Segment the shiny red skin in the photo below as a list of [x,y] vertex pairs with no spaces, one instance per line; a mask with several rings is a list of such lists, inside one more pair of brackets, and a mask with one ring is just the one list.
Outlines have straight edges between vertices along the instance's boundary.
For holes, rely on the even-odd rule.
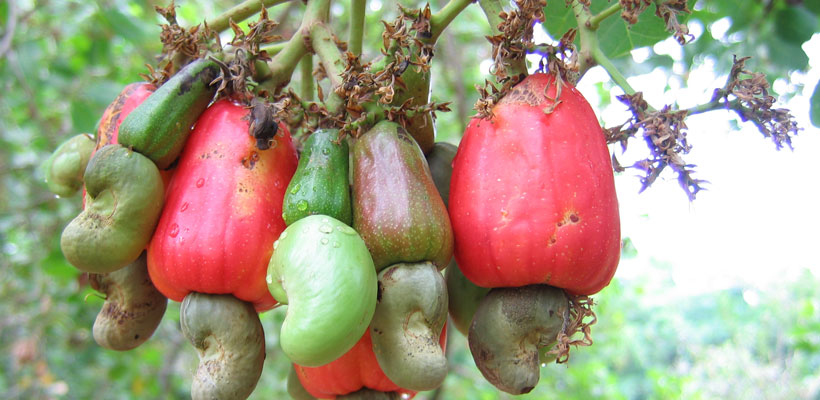
[[[294,364],[295,371],[303,387],[313,396],[322,399],[333,399],[339,396],[355,392],[365,387],[382,392],[396,392],[409,395],[408,399],[414,398],[416,392],[400,388],[387,377],[380,367],[372,348],[370,329],[368,329],[356,345],[338,359],[320,367],[306,367]],[[440,337],[440,344],[443,350],[446,346],[447,330],[445,326]]]
[[154,285],[168,298],[179,302],[190,292],[233,295],[242,300],[253,303],[258,311],[266,310],[277,304],[267,289],[265,277],[274,242],[285,228],[282,213],[283,194],[297,166],[297,155],[287,128],[282,124],[270,149],[261,151],[256,148],[254,139],[248,133],[248,109],[228,100],[220,100],[209,107],[197,121],[181,155],[168,189],[164,208],[148,250],[148,270]]
[[552,75],[536,74],[528,77],[494,107],[492,120],[474,118],[469,124],[454,159],[449,201],[449,210],[455,236],[455,257],[464,275],[475,284],[485,287],[517,287],[532,284],[546,284],[562,288],[574,294],[591,295],[607,286],[615,272],[620,257],[620,230],[618,206],[610,157],[602,131],[592,108],[574,87],[564,82],[560,96],[560,102],[551,113],[545,112],[553,105],[556,89]]

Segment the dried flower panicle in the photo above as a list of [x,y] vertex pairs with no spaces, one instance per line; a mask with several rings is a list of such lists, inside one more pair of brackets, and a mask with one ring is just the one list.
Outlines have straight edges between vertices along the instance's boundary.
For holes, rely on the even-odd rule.
[[[620,143],[625,151],[628,139],[635,136],[641,132],[650,152],[650,157],[634,163],[631,167],[643,171],[644,175],[641,179],[642,186],[641,191],[649,187],[667,166],[678,174],[678,182],[690,200],[694,200],[697,193],[704,189],[702,185],[707,181],[693,178],[694,169],[695,165],[688,164],[683,160],[682,155],[687,153],[692,149],[686,138],[686,125],[684,121],[688,111],[673,110],[669,105],[658,111],[650,110],[641,92],[632,95],[622,95],[617,98],[628,106],[634,116],[628,122],[620,126],[604,130],[609,143]],[[624,170],[613,154],[614,166]]]
[[514,85],[524,78],[518,75],[510,76],[508,71],[511,64],[523,61],[528,51],[534,48],[533,37],[534,24],[538,21],[545,21],[543,10],[546,5],[546,0],[515,0],[516,9],[509,12],[501,12],[499,15],[503,21],[497,27],[500,32],[498,35],[486,37],[492,47],[492,57],[493,62],[490,72],[495,78],[496,86],[487,79],[483,87],[476,86],[480,96],[474,107],[480,118],[490,118],[492,114],[492,108]]
[[[431,12],[429,5],[422,9],[408,9],[400,6],[400,15],[392,22],[382,21],[384,28],[382,54],[390,61],[377,69],[370,63],[362,64],[359,57],[349,52],[345,52],[345,70],[341,73],[342,84],[335,89],[335,93],[345,101],[345,112],[336,116],[328,115],[327,110],[319,108],[316,116],[324,121],[320,124],[336,126],[347,134],[359,135],[372,117],[364,105],[369,102],[377,102],[384,111],[386,118],[406,126],[413,116],[423,113],[432,113],[449,111],[449,103],[439,103],[415,104],[412,98],[404,100],[399,104],[395,104],[397,94],[408,89],[402,77],[410,68],[416,73],[426,73],[430,71],[433,54],[433,44],[428,40],[432,35],[430,22]],[[317,70],[317,78],[321,78],[322,72]]]
[[[772,139],[778,150],[786,146],[792,148],[792,136],[797,135],[800,130],[796,122],[788,109],[780,108],[772,108],[776,100],[769,92],[769,84],[764,74],[745,70],[745,63],[751,57],[744,57],[739,59],[735,56],[729,78],[724,88],[715,90],[712,101],[717,101],[722,99],[727,108],[731,109],[738,113],[743,121],[752,121],[764,136]],[[731,102],[730,97],[734,97],[737,101]]]
[[[220,42],[218,33],[211,30],[206,24],[193,26],[187,30],[179,25],[176,17],[175,4],[173,0],[168,7],[155,6],[156,12],[162,16],[168,23],[161,25],[160,39],[163,44],[163,49],[159,59],[159,63],[157,69],[151,68],[147,77],[155,84],[160,85],[174,73],[174,68],[178,68],[180,61],[183,65],[190,60],[204,57],[208,52],[220,51],[222,47]],[[165,71],[161,74],[155,74],[159,70]]]
[[[556,355],[556,363],[566,363],[569,359],[569,353],[572,346],[591,346],[593,342],[591,334],[591,326],[597,322],[597,317],[592,309],[594,305],[593,299],[587,296],[578,295],[574,296],[565,293],[569,301],[570,306],[563,317],[564,321],[561,331],[557,334],[555,346],[546,353]],[[583,334],[583,338],[577,339],[572,338],[578,333]]]

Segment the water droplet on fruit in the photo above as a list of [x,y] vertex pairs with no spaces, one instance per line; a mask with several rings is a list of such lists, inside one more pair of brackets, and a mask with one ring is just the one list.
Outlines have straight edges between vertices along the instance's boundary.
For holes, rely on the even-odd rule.
[[319,228],[319,231],[323,233],[328,234],[332,232],[333,230],[333,229],[330,225],[326,224],[322,224]]
[[268,285],[272,284],[273,280],[272,276],[269,274],[266,275],[266,281]]
[[279,244],[279,240],[276,240],[273,245],[273,249],[276,250]]
[[288,233],[287,231],[283,231],[280,236],[279,239],[280,240],[285,239],[287,237]]
[[327,245],[329,242],[330,241],[326,238],[322,238],[320,241],[322,245]]
[[296,208],[300,211],[305,211],[308,209],[308,205],[309,205],[307,201],[303,199],[303,200],[298,201]]
[[541,366],[542,368],[546,367],[546,363],[542,363]]
[[179,227],[176,223],[172,225],[170,229],[169,236],[172,237],[172,238],[177,236],[179,232]]
[[183,203],[183,204],[180,209],[180,212],[182,212],[186,211],[189,205],[189,204],[190,203],[187,202]]
[[197,188],[201,188],[204,184],[204,178],[199,178],[196,182],[196,186]]
[[298,183],[293,187],[291,188],[290,193],[295,195],[296,194],[297,194],[300,189],[300,184]]

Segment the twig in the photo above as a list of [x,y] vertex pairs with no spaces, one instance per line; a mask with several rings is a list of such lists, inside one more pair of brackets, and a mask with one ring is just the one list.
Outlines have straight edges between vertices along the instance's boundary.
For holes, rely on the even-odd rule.
[[8,7],[8,15],[7,19],[6,30],[3,37],[0,41],[0,59],[2,59],[10,48],[15,33],[17,22],[17,14],[16,1],[7,1]]
[[434,44],[445,29],[459,13],[461,13],[473,0],[451,0],[438,12],[431,16],[430,22],[431,28],[431,35],[430,42]]
[[237,23],[242,21],[261,11],[262,6],[266,8],[286,2],[291,0],[246,0],[235,6],[216,17],[206,22],[209,28],[215,31],[220,32],[224,31],[230,28],[230,21]]
[[620,2],[617,2],[606,9],[597,14],[590,17],[587,23],[587,27],[592,30],[597,30],[599,27],[601,22],[611,16],[615,14],[623,8]]
[[349,49],[354,55],[359,56],[362,54],[362,50],[364,31],[365,12],[366,0],[352,0],[351,2],[349,40]]

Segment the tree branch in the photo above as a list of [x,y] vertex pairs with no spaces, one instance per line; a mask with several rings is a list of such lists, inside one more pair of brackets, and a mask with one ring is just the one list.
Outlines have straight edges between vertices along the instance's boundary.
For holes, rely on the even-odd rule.
[[311,28],[314,24],[327,20],[329,15],[330,0],[313,0],[308,2],[306,10],[299,28],[278,54],[276,54],[268,64],[271,71],[271,78],[263,84],[266,87],[278,91],[290,82],[293,73],[300,60],[308,53],[308,49],[306,41],[309,37]]
[[363,42],[366,0],[351,0],[350,23],[349,37],[348,41],[349,49],[354,55],[359,56],[362,54],[362,46]]
[[301,80],[300,95],[301,99],[305,101],[312,101],[314,92],[314,81],[312,73],[313,71],[313,58],[311,54],[308,54],[304,56],[300,62],[300,75]]
[[315,23],[310,30],[311,45],[321,62],[331,83],[331,92],[324,102],[329,112],[333,114],[339,112],[344,104],[343,100],[336,94],[336,89],[343,84],[342,72],[344,71],[344,64],[341,51],[338,48],[328,27],[323,23]]
[[451,0],[438,12],[432,15],[430,20],[431,30],[431,36],[430,40],[434,44],[445,29],[461,11],[462,12],[473,0]]
[[597,14],[590,17],[588,21],[588,28],[594,31],[598,29],[602,21],[615,14],[622,9],[620,2],[617,2],[606,9]]
[[214,18],[206,21],[209,28],[217,32],[221,32],[230,28],[230,21],[232,20],[237,23],[242,21],[261,11],[262,7],[269,7],[289,1],[290,0],[246,0],[241,3],[233,7]]

